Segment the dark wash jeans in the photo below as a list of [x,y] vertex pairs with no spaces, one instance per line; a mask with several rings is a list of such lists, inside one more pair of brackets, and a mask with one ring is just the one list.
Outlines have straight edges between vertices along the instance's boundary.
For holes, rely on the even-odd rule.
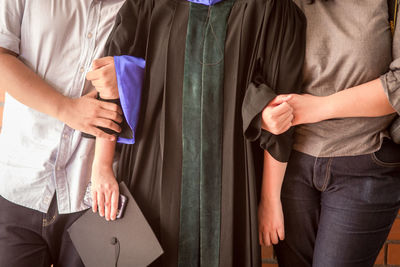
[[282,190],[282,202],[284,214],[286,239],[275,246],[277,256],[280,267],[301,267],[305,266],[324,267],[364,267],[373,266],[375,260],[388,235],[400,205],[400,146],[385,138],[383,146],[379,151],[366,155],[345,157],[323,158],[318,158],[294,151],[290,158]]
[[69,235],[66,230],[73,222],[83,214],[83,212],[59,215],[55,196],[47,214],[17,205],[8,201],[0,196],[0,267],[48,267],[52,264],[56,267],[82,267],[84,266],[70,239]]

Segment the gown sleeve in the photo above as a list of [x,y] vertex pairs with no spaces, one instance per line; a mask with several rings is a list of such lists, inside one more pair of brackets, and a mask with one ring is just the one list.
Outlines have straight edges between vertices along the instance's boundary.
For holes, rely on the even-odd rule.
[[145,68],[145,57],[147,41],[148,21],[152,1],[134,0],[128,0],[121,8],[117,16],[114,27],[106,44],[105,50],[106,56],[114,56],[114,61],[121,106],[124,116],[124,120],[121,125],[122,130],[117,139],[118,143],[131,144],[135,143],[135,132],[139,118],[140,104]]
[[304,59],[306,35],[306,22],[305,17],[301,10],[290,0],[272,0],[267,2],[266,13],[261,34],[260,42],[262,46],[261,52],[258,54],[254,69],[253,78],[246,91],[242,107],[243,127],[245,137],[251,141],[258,141],[263,149],[268,151],[276,160],[283,162],[288,161],[290,155],[292,144],[293,127],[283,134],[275,135],[262,129],[261,126],[261,114],[263,110],[273,98],[280,94],[299,93],[301,88],[302,76],[302,70]]

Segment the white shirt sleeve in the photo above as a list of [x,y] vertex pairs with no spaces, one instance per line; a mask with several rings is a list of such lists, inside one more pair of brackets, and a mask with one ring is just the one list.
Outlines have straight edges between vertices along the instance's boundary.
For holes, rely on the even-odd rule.
[[27,0],[0,0],[0,47],[7,49],[19,54],[20,41],[21,37],[21,26],[24,13],[25,1]]

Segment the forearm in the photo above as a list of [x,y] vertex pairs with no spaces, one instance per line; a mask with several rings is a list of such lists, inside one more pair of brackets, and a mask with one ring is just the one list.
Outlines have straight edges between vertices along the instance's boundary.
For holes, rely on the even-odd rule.
[[323,104],[321,103],[325,108],[325,115],[324,120],[326,119],[348,117],[377,117],[387,115],[395,112],[389,101],[379,78],[370,82],[338,92],[332,95],[322,98]]
[[95,153],[94,159],[93,166],[97,168],[111,168],[113,163],[114,155],[115,151],[116,141],[110,141],[106,139],[100,138],[96,138]]
[[0,48],[0,89],[4,90],[20,102],[34,109],[59,119],[61,111],[60,108],[65,107],[65,103],[69,99],[64,96],[53,88],[32,71],[15,56],[4,51],[6,50]]
[[280,194],[283,181],[286,169],[287,163],[280,162],[276,160],[270,155],[268,151],[264,150],[264,160],[263,175],[261,195],[261,201],[280,201]]
[[106,220],[115,220],[118,207],[118,202],[119,188],[112,167],[113,160],[116,142],[105,140],[107,139],[96,138],[95,157],[93,162],[91,179],[92,183],[92,197],[93,201],[92,206],[94,212],[99,211],[100,216],[105,216]]

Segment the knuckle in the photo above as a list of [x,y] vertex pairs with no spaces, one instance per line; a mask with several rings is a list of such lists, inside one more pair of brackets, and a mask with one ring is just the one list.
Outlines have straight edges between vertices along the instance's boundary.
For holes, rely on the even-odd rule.
[[95,102],[94,108],[95,112],[97,112],[101,111],[102,107],[102,104],[106,102],[104,102],[96,99],[93,100],[95,101],[94,104]]
[[108,120],[106,124],[107,124],[107,128],[110,128],[114,129],[115,127],[115,123],[110,120]]
[[264,108],[262,112],[262,117],[265,117],[267,114],[267,108]]
[[119,122],[121,118],[122,117],[118,115],[120,114],[114,112],[112,118],[114,121],[118,121]]
[[98,108],[96,105],[95,107],[89,110],[88,115],[93,118],[94,116],[95,118],[98,112]]
[[111,189],[111,185],[108,183],[103,184],[102,186],[104,190],[109,191]]
[[102,79],[103,78],[104,79],[105,78],[107,73],[105,69],[101,69],[99,72],[99,73]]
[[275,115],[272,113],[268,113],[267,118],[268,116],[268,120],[274,120],[275,119]]

